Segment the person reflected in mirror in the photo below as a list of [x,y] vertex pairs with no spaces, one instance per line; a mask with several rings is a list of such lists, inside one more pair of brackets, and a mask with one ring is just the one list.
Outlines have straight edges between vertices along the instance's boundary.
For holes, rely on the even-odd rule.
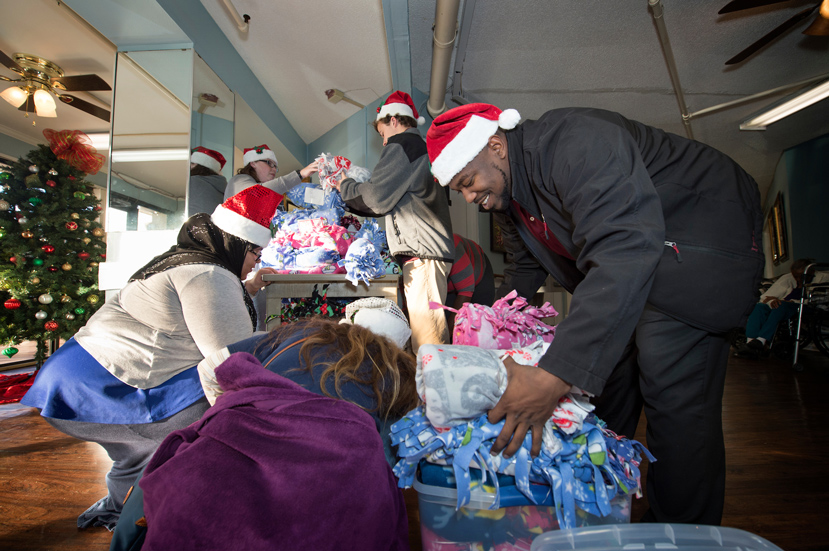
[[133,274],[126,286],[104,304],[76,334],[47,359],[21,403],[36,408],[49,424],[69,436],[101,445],[114,463],[106,476],[107,494],[78,517],[78,528],[105,526],[112,531],[117,523],[129,488],[167,434],[197,421],[208,408],[196,366],[206,356],[230,344],[253,336],[256,324],[256,314],[252,297],[266,285],[261,276],[274,270],[267,267],[247,277],[256,264],[262,248],[270,241],[270,214],[283,197],[269,190],[259,194],[247,189],[216,208],[212,214],[200,213],[188,219],[179,232],[176,244]]
[[[495,298],[494,273],[489,259],[479,244],[454,233],[455,259],[448,277],[446,306],[459,310],[464,304],[469,302],[488,306],[492,306]],[[451,333],[453,328],[456,314],[446,309],[447,322]]]
[[[815,261],[807,258],[801,258],[792,263],[789,274],[785,274],[777,279],[771,287],[761,295],[760,300],[755,306],[747,321],[745,330],[746,342],[737,347],[739,354],[751,357],[758,357],[768,353],[770,344],[780,322],[790,319],[797,315],[803,288],[803,275],[805,268]],[[822,283],[829,282],[829,272],[816,272],[814,276],[812,283]]]
[[275,153],[265,144],[245,149],[243,156],[244,166],[238,170],[236,175],[231,178],[224,193],[224,199],[228,198],[251,186],[259,184],[283,196],[291,189],[300,184],[302,180],[318,172],[318,164],[316,160],[300,170],[293,171],[279,178],[275,177],[279,170]]
[[397,90],[389,96],[384,104],[380,107],[373,125],[383,141],[383,150],[369,181],[359,182],[343,174],[336,186],[349,211],[362,216],[385,217],[386,234],[389,250],[402,269],[404,295],[412,330],[412,348],[415,353],[422,344],[441,344],[451,342],[445,315],[442,309],[430,309],[430,301],[445,305],[447,289],[447,278],[454,258],[452,226],[447,195],[435,181],[429,170],[429,161],[424,140],[417,129],[418,124],[425,124],[425,118],[419,117],[410,95]]
[[192,150],[190,161],[190,175],[187,192],[187,218],[199,213],[210,213],[225,200],[224,194],[228,183],[221,171],[226,163],[226,159],[220,152],[199,146]]

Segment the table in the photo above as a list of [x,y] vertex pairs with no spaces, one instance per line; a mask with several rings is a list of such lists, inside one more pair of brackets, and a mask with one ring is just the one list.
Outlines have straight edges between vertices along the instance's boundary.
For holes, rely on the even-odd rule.
[[400,305],[398,293],[399,274],[388,274],[381,278],[369,280],[370,286],[360,280],[356,286],[346,279],[345,274],[320,275],[312,274],[264,274],[262,280],[272,283],[263,289],[266,293],[266,317],[277,316],[267,323],[267,330],[279,325],[280,321],[283,298],[299,298],[311,296],[315,285],[319,286],[318,292],[322,293],[322,285],[329,284],[327,296],[333,298],[347,298],[380,297],[389,299]]

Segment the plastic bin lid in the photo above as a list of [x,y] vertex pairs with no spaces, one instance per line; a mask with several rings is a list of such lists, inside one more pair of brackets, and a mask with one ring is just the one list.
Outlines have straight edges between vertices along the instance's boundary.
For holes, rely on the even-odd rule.
[[660,550],[699,551],[783,551],[782,549],[761,537],[739,529],[701,525],[667,524],[633,524],[586,527],[548,532],[536,537],[532,544],[531,551],[641,551]]

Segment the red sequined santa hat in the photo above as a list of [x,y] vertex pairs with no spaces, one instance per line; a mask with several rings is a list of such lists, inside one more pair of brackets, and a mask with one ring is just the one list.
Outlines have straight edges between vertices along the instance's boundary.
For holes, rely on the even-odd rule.
[[263,144],[259,146],[244,149],[243,160],[244,164],[247,165],[254,161],[263,161],[272,160],[278,169],[278,162],[274,153],[268,146]]
[[394,116],[407,116],[415,120],[417,125],[421,125],[425,123],[425,117],[419,117],[410,94],[400,91],[396,91],[389,96],[384,104],[377,109],[377,115],[376,120],[378,121],[389,115]]
[[213,223],[222,230],[261,247],[267,246],[271,238],[270,223],[283,196],[261,185],[255,185],[245,189],[229,198],[221,205],[216,208],[211,216]]
[[442,186],[448,185],[452,178],[456,175],[483,150],[491,136],[495,135],[498,129],[510,130],[516,127],[520,120],[520,114],[514,109],[501,110],[491,104],[475,103],[457,107],[447,111],[435,118],[427,133],[426,139],[432,174]]
[[221,171],[226,162],[225,157],[217,151],[199,146],[192,150],[190,161],[193,163],[201,165],[212,170],[217,173]]

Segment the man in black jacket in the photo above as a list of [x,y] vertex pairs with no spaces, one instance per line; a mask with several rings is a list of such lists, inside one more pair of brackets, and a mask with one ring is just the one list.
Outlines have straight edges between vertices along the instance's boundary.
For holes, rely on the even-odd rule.
[[597,413],[614,431],[632,438],[644,404],[648,425],[647,443],[657,462],[649,466],[647,491],[650,508],[643,521],[720,524],[724,499],[725,459],[721,413],[728,345],[725,332],[742,324],[753,302],[763,265],[761,246],[762,219],[756,182],[737,165],[717,150],[603,110],[573,108],[552,110],[536,120],[519,124],[519,113],[485,104],[470,104],[449,111],[436,118],[426,137],[434,177],[484,210],[501,214],[509,266],[499,296],[515,288],[524,297],[532,297],[549,273],[573,295],[569,315],[557,328],[556,338],[536,369],[508,362],[509,387],[490,415],[490,421],[507,420],[491,451],[513,455],[531,427],[533,455],[540,451],[542,428],[562,395],[573,385],[599,396]]

